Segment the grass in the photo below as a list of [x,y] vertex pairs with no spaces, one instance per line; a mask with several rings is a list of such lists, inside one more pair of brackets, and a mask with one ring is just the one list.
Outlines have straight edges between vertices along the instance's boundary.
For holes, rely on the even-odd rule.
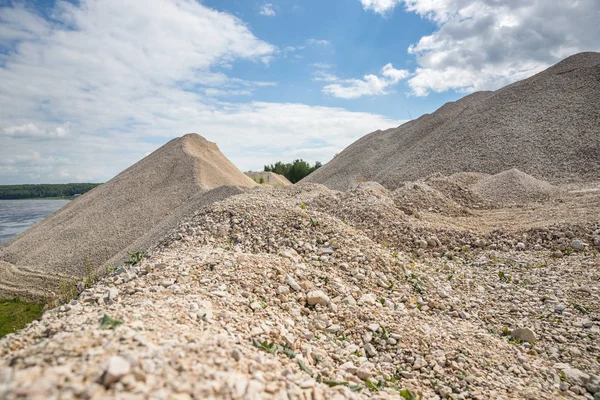
[[44,304],[24,301],[17,297],[9,300],[0,301],[0,337],[2,337],[23,328],[28,323],[38,318],[42,315],[44,308]]

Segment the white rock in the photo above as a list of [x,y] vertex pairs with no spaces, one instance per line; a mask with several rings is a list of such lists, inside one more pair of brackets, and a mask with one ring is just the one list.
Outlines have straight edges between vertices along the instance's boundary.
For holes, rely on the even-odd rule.
[[104,373],[102,381],[104,385],[108,387],[113,383],[118,381],[130,372],[131,366],[128,360],[122,357],[118,356],[114,356],[110,358],[108,366]]
[[286,278],[286,282],[293,290],[297,291],[301,291],[301,287],[299,285],[294,279],[291,275],[287,274],[285,280]]
[[375,304],[377,298],[375,294],[369,293],[361,296],[358,301],[359,304]]

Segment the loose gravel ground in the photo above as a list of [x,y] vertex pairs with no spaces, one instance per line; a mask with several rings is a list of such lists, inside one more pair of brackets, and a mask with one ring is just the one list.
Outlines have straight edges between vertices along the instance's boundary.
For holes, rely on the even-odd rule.
[[[517,229],[500,233],[452,226],[438,227],[444,212],[421,210],[419,218],[404,213],[392,195],[371,183],[347,192],[333,192],[318,184],[254,190],[199,209],[157,244],[140,264],[121,267],[71,302],[46,312],[40,320],[0,340],[0,398],[20,398],[259,399],[327,399],[334,398],[515,399],[600,398],[600,227],[585,214],[572,213],[576,218],[553,225],[554,220],[534,229],[521,220]],[[464,219],[482,217],[497,210],[472,210]],[[584,195],[592,204],[598,194],[592,191]]]

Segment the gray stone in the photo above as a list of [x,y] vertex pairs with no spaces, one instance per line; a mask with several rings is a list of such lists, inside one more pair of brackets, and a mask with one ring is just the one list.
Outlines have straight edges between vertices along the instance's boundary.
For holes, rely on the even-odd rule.
[[293,290],[297,291],[301,291],[301,287],[299,285],[290,274],[289,276],[289,274],[285,276],[286,282]]
[[589,375],[589,379],[587,383],[586,388],[590,393],[595,394],[600,393],[600,377],[596,375]]
[[524,342],[533,343],[537,343],[538,339],[535,333],[532,329],[526,328],[519,328],[517,329],[516,329],[511,332],[511,336],[516,339],[520,340]]
[[373,356],[377,355],[377,351],[374,346],[370,343],[366,343],[364,346],[364,348],[366,352],[369,356]]
[[569,383],[583,387],[586,387],[588,382],[591,376],[575,368],[570,367],[562,368],[562,374]]
[[578,239],[573,239],[571,243],[571,247],[575,250],[584,250],[587,245],[585,243]]

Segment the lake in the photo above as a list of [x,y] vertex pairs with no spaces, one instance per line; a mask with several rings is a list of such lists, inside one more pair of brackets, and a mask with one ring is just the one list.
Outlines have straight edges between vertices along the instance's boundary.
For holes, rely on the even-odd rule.
[[0,245],[6,242],[10,239],[64,206],[69,203],[69,200],[0,200]]

